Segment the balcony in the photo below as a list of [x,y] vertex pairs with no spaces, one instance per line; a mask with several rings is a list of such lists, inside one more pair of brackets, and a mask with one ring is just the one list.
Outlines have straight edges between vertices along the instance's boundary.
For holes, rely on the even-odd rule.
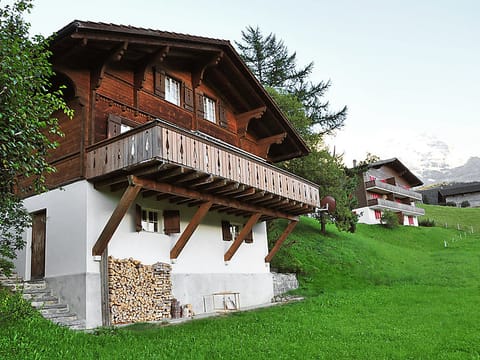
[[398,198],[408,198],[414,201],[422,201],[422,195],[414,191],[406,189],[402,187],[394,185],[384,182],[377,180],[372,180],[365,182],[366,191],[371,191],[376,193],[385,194],[394,194]]
[[368,206],[373,209],[382,210],[390,210],[396,212],[402,212],[404,215],[421,216],[425,214],[425,210],[421,208],[418,208],[414,206],[384,199],[378,198],[376,199],[372,199],[368,200]]
[[[274,209],[280,212],[296,215],[313,212],[319,206],[319,191],[317,185],[276,167],[240,149],[203,134],[182,129],[160,120],[155,120],[113,138],[108,139],[87,148],[86,167],[86,177],[97,185],[106,184],[112,185],[117,179],[125,179],[127,175],[147,177],[161,183],[171,184],[201,193],[207,193],[265,208]],[[191,199],[181,199],[177,197],[169,200],[186,203],[195,201]],[[161,195],[168,197],[168,193]]]

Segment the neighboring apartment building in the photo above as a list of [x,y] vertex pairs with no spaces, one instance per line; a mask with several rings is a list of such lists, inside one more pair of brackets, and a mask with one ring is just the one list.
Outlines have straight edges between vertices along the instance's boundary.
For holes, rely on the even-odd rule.
[[[33,227],[25,233],[26,246],[16,259],[16,271],[26,279],[45,278],[53,289],[86,323],[87,328],[118,322],[128,322],[127,318],[117,317],[119,310],[137,316],[139,306],[146,315],[161,311],[168,317],[169,302],[173,296],[182,304],[189,304],[195,313],[208,312],[206,297],[228,293],[228,300],[244,306],[253,306],[269,302],[273,296],[273,284],[269,264],[276,251],[298,222],[299,215],[314,212],[319,205],[319,191],[317,185],[278,168],[271,164],[309,154],[306,145],[272,99],[243,62],[229,41],[109,24],[75,21],[57,32],[51,43],[53,67],[57,75],[55,83],[66,84],[65,95],[69,106],[76,111],[72,121],[60,115],[60,125],[65,135],[50,159],[58,171],[47,178],[49,192],[25,198],[24,205],[34,215]],[[287,226],[272,249],[268,249],[266,219],[288,219]],[[155,288],[136,293],[135,287],[145,280],[147,271],[156,282]],[[164,291],[162,309],[146,308],[143,303]],[[122,296],[113,296],[121,285],[130,287]],[[135,321],[143,321],[151,318],[139,316]]]
[[411,190],[411,188],[422,185],[422,181],[415,176],[411,171],[396,158],[378,161],[368,165],[363,173],[359,175],[361,179],[356,191],[356,195],[358,202],[358,207],[354,211],[358,214],[360,223],[373,224],[380,224],[382,214],[386,209],[398,213],[399,223],[405,225],[418,226],[418,216],[424,215],[424,209],[415,207],[415,202],[422,200],[422,195],[417,192]]

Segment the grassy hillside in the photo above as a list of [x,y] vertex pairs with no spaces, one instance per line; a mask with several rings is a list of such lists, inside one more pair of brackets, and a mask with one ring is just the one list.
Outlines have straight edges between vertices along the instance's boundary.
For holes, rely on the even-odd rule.
[[425,209],[426,214],[419,219],[434,219],[437,226],[456,228],[459,226],[462,230],[471,231],[472,226],[475,232],[480,232],[480,208],[461,208],[430,205],[422,204],[421,207]]
[[[479,359],[480,355],[480,237],[478,233],[459,236],[458,230],[439,227],[429,228],[401,228],[390,230],[377,226],[359,225],[357,234],[338,233],[333,226],[328,227],[328,237],[320,236],[318,222],[308,218],[303,218],[272,264],[281,269],[293,269],[299,273],[301,287],[297,292],[306,296],[305,301],[261,310],[239,313],[230,316],[195,321],[181,326],[167,326],[139,325],[115,330],[105,329],[93,334],[74,333],[54,326],[38,316],[22,317],[14,321],[0,321],[0,358],[45,359],[168,359],[379,359]],[[428,215],[440,219],[441,211],[445,209],[462,220],[463,209],[441,208],[437,215],[427,210]],[[458,239],[445,248],[444,239]],[[0,295],[0,310],[6,304]],[[276,223],[277,232],[281,230],[283,223]]]

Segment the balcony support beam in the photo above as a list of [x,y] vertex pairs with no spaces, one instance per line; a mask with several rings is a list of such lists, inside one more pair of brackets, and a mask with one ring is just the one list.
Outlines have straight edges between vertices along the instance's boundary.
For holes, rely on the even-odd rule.
[[258,221],[262,215],[261,213],[256,213],[251,215],[249,219],[236,238],[232,244],[224,255],[224,261],[230,261],[233,256],[236,252],[247,235],[249,234],[253,227]]
[[190,189],[183,188],[172,184],[162,183],[147,179],[141,178],[132,175],[128,177],[131,184],[140,185],[143,189],[157,191],[157,192],[169,194],[173,196],[179,196],[207,202],[210,201],[214,204],[221,205],[229,208],[233,208],[256,214],[258,212],[276,218],[281,218],[298,221],[298,216],[294,216],[290,214],[275,210],[253,205],[235,200],[230,198],[226,198],[207,193],[204,193]]
[[170,259],[176,259],[179,255],[189,240],[201,221],[205,216],[207,214],[213,203],[210,201],[204,203],[200,206],[179,238],[170,252]]
[[283,232],[280,236],[275,243],[274,247],[273,247],[265,258],[265,262],[270,263],[273,258],[280,248],[290,233],[291,233],[298,223],[298,219],[297,221],[290,221],[289,223]]
[[130,183],[116,207],[92,249],[92,255],[102,255],[113,235],[121,221],[141,190],[141,185]]

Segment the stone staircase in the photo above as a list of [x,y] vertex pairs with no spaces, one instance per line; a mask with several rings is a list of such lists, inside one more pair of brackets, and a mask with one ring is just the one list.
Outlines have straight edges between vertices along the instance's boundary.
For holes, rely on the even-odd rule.
[[43,317],[59,325],[67,327],[73,330],[85,330],[85,325],[84,321],[79,319],[75,313],[70,312],[67,304],[60,303],[59,298],[53,295],[51,290],[45,280],[41,280],[23,281],[23,279],[14,274],[8,278],[0,274],[0,285],[9,288],[14,291],[18,291],[22,292],[23,298],[31,303],[31,305],[41,313]]

